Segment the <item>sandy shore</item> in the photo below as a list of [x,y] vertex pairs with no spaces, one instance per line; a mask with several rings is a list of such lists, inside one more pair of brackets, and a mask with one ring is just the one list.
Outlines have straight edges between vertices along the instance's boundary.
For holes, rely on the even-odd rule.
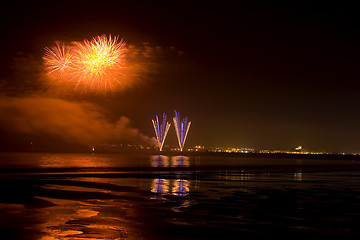
[[[97,167],[40,167],[34,168],[2,167],[0,177],[2,189],[0,197],[0,229],[3,239],[39,239],[43,240],[64,239],[165,239],[244,239],[268,237],[280,239],[300,239],[313,237],[331,239],[358,239],[360,235],[358,227],[360,216],[360,170],[356,161],[312,161],[268,162],[242,161],[240,165],[230,162],[222,165],[210,159],[204,164],[195,164],[190,158],[189,163],[182,162],[182,167],[173,159],[162,158],[161,162],[152,159],[147,165],[118,167],[101,165]],[[60,164],[57,157],[55,163]]]
[[[342,187],[341,182],[335,185],[336,179],[343,179],[349,172],[301,172],[301,177],[289,172],[246,172],[238,173],[234,171],[230,175],[208,172],[199,174],[157,173],[116,178],[112,175],[82,176],[49,175],[43,176],[2,176],[1,182],[3,186],[0,202],[0,228],[4,239],[169,239],[211,239],[224,238],[231,239],[234,235],[247,238],[272,236],[296,239],[313,236],[335,239],[342,237],[355,238],[360,236],[357,226],[359,222],[360,210],[358,183],[358,174],[351,177],[352,183]],[[184,186],[178,186],[180,181]]]

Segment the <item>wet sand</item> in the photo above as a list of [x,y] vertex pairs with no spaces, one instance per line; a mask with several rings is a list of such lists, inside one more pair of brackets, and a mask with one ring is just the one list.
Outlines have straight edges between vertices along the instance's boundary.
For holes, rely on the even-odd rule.
[[[247,164],[236,164],[223,161],[222,165],[211,164],[211,160],[205,164],[195,164],[196,158],[171,162],[167,157],[150,159],[148,164],[123,167],[111,165],[94,167],[90,165],[83,168],[76,166],[53,166],[25,168],[3,165],[0,180],[2,187],[0,198],[0,229],[3,239],[40,239],[44,240],[61,239],[220,239],[259,238],[302,239],[308,237],[335,239],[358,239],[360,235],[358,227],[360,216],[360,172],[357,162],[350,161],[337,164],[326,161],[307,164],[296,162],[289,164],[253,164],[253,159]],[[64,162],[75,156],[62,156]],[[62,161],[57,158],[57,164]],[[200,162],[206,159],[196,159]]]

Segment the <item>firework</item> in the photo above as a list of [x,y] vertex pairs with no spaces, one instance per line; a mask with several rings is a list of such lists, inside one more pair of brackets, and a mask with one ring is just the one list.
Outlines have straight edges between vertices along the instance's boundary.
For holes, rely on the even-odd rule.
[[175,116],[173,119],[177,136],[178,140],[178,143],[181,151],[183,151],[183,147],[184,147],[187,136],[191,123],[192,122],[187,122],[187,117],[185,117],[181,122],[180,115],[178,112],[174,111],[175,112]]
[[77,48],[78,67],[77,72],[79,81],[78,81],[77,85],[81,84],[85,84],[91,87],[102,87],[109,88],[113,87],[112,85],[120,83],[118,79],[119,71],[123,68],[124,58],[124,43],[122,39],[119,43],[117,37],[113,38],[104,36],[99,36],[90,41],[85,40],[82,44],[76,42]]
[[95,37],[90,41],[86,40],[82,42],[75,42],[69,46],[57,44],[57,45],[51,48],[45,48],[45,54],[43,58],[45,66],[45,70],[49,75],[54,76],[59,80],[69,82],[73,84],[75,89],[80,86],[86,89],[100,89],[109,90],[121,85],[122,69],[125,63],[125,42],[117,37],[103,35]]
[[71,52],[71,51],[70,47],[66,46],[63,44],[56,43],[56,46],[54,46],[50,48],[45,48],[45,54],[43,58],[45,66],[45,69],[48,73],[53,74],[60,76],[62,76],[71,72],[74,68],[76,60],[74,56]]
[[152,120],[158,144],[159,149],[161,152],[165,141],[165,139],[166,137],[171,124],[165,121],[167,117],[165,113],[163,115],[163,120],[162,124],[160,124],[158,116],[156,114],[156,120]]

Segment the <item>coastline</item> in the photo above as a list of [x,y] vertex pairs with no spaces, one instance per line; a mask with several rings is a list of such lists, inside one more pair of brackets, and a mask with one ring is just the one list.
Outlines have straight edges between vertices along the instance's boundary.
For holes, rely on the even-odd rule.
[[360,154],[342,153],[317,153],[319,154],[311,153],[263,153],[251,152],[247,153],[235,152],[218,152],[206,151],[202,152],[192,151],[168,151],[148,150],[115,150],[113,151],[97,150],[93,152],[91,151],[48,151],[44,150],[40,151],[30,151],[27,150],[23,151],[0,151],[0,155],[2,153],[47,153],[52,154],[50,153],[58,154],[56,153],[67,154],[103,154],[136,155],[150,155],[181,156],[206,156],[223,157],[254,158],[272,158],[305,159],[324,159],[331,160],[329,159],[344,160],[360,160]]
[[102,239],[145,240],[158,239],[163,240],[232,238],[236,235],[247,238],[274,237],[282,239],[299,239],[316,236],[329,239],[354,238],[360,236],[357,225],[360,214],[360,207],[357,201],[360,187],[359,176],[360,172],[359,161],[350,159],[333,159],[328,161],[320,159],[250,158],[248,153],[236,158],[237,154],[199,154],[187,157],[131,154],[83,154],[43,153],[29,154],[23,153],[16,161],[30,161],[40,165],[36,168],[25,168],[20,165],[16,168],[0,166],[0,180],[3,186],[0,198],[0,229],[4,238],[9,239],[49,240],[60,239]]

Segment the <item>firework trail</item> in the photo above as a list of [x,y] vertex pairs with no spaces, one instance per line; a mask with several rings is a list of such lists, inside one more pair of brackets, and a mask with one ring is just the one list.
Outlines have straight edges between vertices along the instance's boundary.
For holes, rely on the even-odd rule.
[[158,145],[160,151],[162,151],[162,150],[165,140],[166,137],[171,124],[169,122],[165,122],[167,117],[165,113],[163,115],[163,120],[161,125],[158,117],[156,114],[156,119],[152,121],[156,136]]
[[43,58],[46,72],[51,76],[56,78],[57,80],[69,82],[76,88],[81,87],[84,89],[110,90],[121,85],[122,69],[124,68],[126,47],[125,46],[125,42],[117,37],[103,35],[95,37],[90,41],[85,39],[83,42],[75,42],[70,46],[57,44],[56,46],[49,48],[45,48],[45,54]]
[[185,117],[181,122],[180,113],[175,110],[175,116],[173,119],[174,124],[178,140],[178,143],[181,151],[183,151],[183,150],[187,136],[191,124],[192,123],[187,121],[187,117]]

